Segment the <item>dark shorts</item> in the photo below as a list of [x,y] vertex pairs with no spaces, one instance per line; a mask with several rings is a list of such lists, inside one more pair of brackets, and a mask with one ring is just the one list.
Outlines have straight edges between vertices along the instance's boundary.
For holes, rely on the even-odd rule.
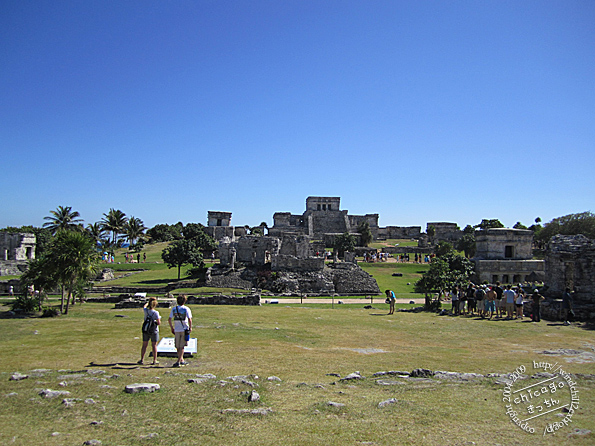
[[143,338],[143,342],[146,342],[151,341],[155,343],[157,343],[159,340],[159,332],[157,331],[153,333],[148,333],[142,332]]

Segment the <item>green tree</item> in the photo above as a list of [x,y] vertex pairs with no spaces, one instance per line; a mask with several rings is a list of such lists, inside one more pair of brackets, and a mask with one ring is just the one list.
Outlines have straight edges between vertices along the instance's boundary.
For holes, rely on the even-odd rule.
[[178,267],[178,280],[180,279],[181,273],[181,267],[185,265],[191,265],[202,268],[204,264],[203,256],[201,251],[195,240],[175,240],[167,247],[162,252],[162,258],[169,268]]
[[95,241],[97,247],[98,245],[104,246],[106,232],[102,227],[101,223],[97,222],[92,224],[88,224],[86,229],[91,238]]
[[441,241],[437,244],[436,249],[436,255],[440,257],[445,255],[453,251],[453,245],[450,243],[446,241]]
[[147,235],[150,239],[151,243],[165,242],[182,239],[182,233],[183,225],[181,223],[174,225],[162,224],[158,224],[148,230],[147,231]]
[[476,251],[476,242],[474,233],[464,232],[463,236],[458,241],[456,246],[458,251],[463,251],[466,258],[471,258],[475,255]]
[[357,232],[360,234],[360,238],[361,246],[367,247],[372,242],[373,238],[369,223],[368,221],[364,221],[359,224],[357,228]]
[[336,237],[335,238],[333,246],[339,257],[343,258],[345,252],[351,252],[355,249],[356,241],[355,237],[347,232],[346,232]]
[[591,212],[585,212],[581,213],[571,214],[555,218],[550,222],[545,224],[543,228],[535,237],[542,243],[547,243],[555,235],[561,234],[564,235],[573,235],[582,234],[591,239],[595,239],[595,215]]
[[79,211],[72,211],[72,208],[68,206],[64,207],[59,205],[56,211],[50,211],[51,215],[43,218],[48,221],[42,225],[54,234],[60,230],[79,230],[83,221],[80,217]]
[[513,227],[513,229],[528,229],[527,226],[523,225],[521,222],[517,222]]
[[436,232],[436,230],[435,226],[431,225],[427,227],[427,234],[431,241],[435,236]]
[[483,219],[480,223],[474,226],[474,228],[482,230],[490,229],[495,228],[504,228],[505,226],[497,219]]
[[[24,284],[35,284],[37,289],[47,290],[59,285],[62,291],[61,310],[64,314],[68,313],[70,299],[76,291],[81,289],[93,279],[97,271],[99,263],[99,256],[95,248],[95,241],[85,232],[59,230],[41,258],[33,262],[30,269],[24,276]],[[66,297],[66,307],[63,305]]]
[[461,286],[467,282],[473,273],[474,269],[473,263],[468,259],[459,255],[452,250],[444,255],[435,257],[431,262],[430,269],[414,284],[414,290],[419,293],[424,293],[426,298],[426,309],[440,307],[437,305],[432,305],[431,298],[431,294],[437,293],[438,297],[438,302],[443,293],[454,286]]
[[112,246],[115,246],[117,241],[120,234],[124,234],[126,225],[128,220],[125,214],[120,210],[116,210],[112,208],[105,214],[101,221],[102,228],[106,231],[112,233],[112,241],[111,239]]

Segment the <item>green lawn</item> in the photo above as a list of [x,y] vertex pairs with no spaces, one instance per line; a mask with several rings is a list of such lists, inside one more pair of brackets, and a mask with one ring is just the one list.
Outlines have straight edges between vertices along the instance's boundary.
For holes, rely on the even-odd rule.
[[[109,304],[76,304],[69,315],[51,319],[0,319],[0,444],[31,445],[71,445],[97,438],[104,445],[279,445],[471,445],[593,445],[594,435],[567,436],[575,428],[595,430],[595,380],[576,379],[581,401],[571,427],[565,427],[555,435],[527,434],[511,423],[502,400],[502,386],[489,379],[470,382],[413,381],[387,377],[398,384],[380,386],[372,375],[380,371],[425,369],[482,373],[510,373],[521,365],[532,368],[533,361],[560,362],[569,373],[593,373],[593,332],[577,325],[569,327],[548,323],[534,324],[521,321],[488,321],[471,318],[442,317],[432,314],[397,313],[388,317],[386,304],[376,304],[368,311],[361,305],[322,306],[314,305],[265,305],[261,307],[191,306],[194,316],[194,335],[199,341],[199,354],[183,369],[171,369],[172,359],[160,358],[160,367],[138,366],[142,313],[141,309],[116,310]],[[153,394],[130,395],[124,392],[125,385],[144,382],[160,384],[161,389]],[[70,391],[75,405],[66,407],[60,398],[44,399],[37,392],[46,389]],[[550,357],[539,352],[562,349],[584,351],[582,362],[568,362],[569,356]],[[347,374],[358,371],[367,379],[342,382],[328,373]],[[268,415],[228,413],[225,409],[273,409]],[[187,381],[207,372],[217,377],[200,384]],[[8,380],[17,371],[31,376],[23,381]],[[256,389],[261,401],[248,403],[248,394]],[[227,378],[242,375],[258,387]],[[394,403],[380,409],[379,402],[395,399]],[[165,320],[169,310],[158,309]],[[282,381],[267,381],[273,375]],[[331,401],[345,406],[328,406]]]
[[[420,278],[423,273],[429,269],[429,264],[399,263],[370,263],[358,262],[361,267],[375,278],[382,292],[389,288],[396,293],[397,298],[424,297],[420,294],[414,293],[413,288],[414,283]],[[393,274],[398,274],[402,274],[402,277],[393,276]]]

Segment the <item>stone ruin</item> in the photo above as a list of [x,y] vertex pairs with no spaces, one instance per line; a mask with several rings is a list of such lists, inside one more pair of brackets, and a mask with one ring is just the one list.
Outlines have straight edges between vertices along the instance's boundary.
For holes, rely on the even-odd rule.
[[380,294],[379,288],[374,278],[360,268],[355,262],[337,262],[326,266],[324,256],[316,256],[310,237],[303,235],[286,235],[281,238],[266,236],[245,236],[234,242],[229,239],[221,241],[219,247],[220,263],[208,269],[205,286],[250,289],[268,289],[277,294],[342,295],[359,295]]
[[[544,293],[550,302],[547,312],[556,317],[559,312],[562,297],[566,287],[574,291],[574,310],[578,320],[595,320],[595,240],[579,235],[568,236],[562,235],[555,235],[547,245],[545,263],[546,289]],[[544,317],[548,316],[544,312]]]
[[34,234],[30,233],[18,233],[0,232],[0,276],[9,275],[20,275],[26,270],[28,261],[35,258],[35,254],[36,238]]
[[475,264],[475,283],[495,283],[499,281],[503,284],[527,282],[542,282],[545,278],[545,262],[541,260],[533,260],[532,246],[533,236],[533,231],[520,229],[492,228],[476,232],[476,254],[473,260]]

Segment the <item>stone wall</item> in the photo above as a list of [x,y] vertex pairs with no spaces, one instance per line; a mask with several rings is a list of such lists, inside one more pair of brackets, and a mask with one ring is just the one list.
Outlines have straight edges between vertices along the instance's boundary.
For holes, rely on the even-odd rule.
[[575,290],[574,299],[575,311],[580,312],[583,318],[595,319],[595,241],[582,235],[567,236],[557,235],[552,238],[546,249],[546,257],[545,282],[547,286],[547,298],[561,298],[566,287]]
[[427,222],[426,234],[430,226],[433,226],[435,230],[434,241],[446,241],[450,243],[455,243],[463,237],[463,233],[460,229],[456,223],[444,222]]
[[30,233],[20,233],[0,232],[0,275],[11,275],[20,268],[18,263],[5,263],[8,262],[25,262],[35,258],[35,252],[36,238],[34,234]]
[[533,231],[519,229],[497,228],[493,228],[475,232],[476,244],[476,250],[475,259],[490,260],[530,260],[533,256],[532,247],[533,235]]
[[421,232],[421,226],[400,227],[398,226],[387,226],[387,227],[379,229],[379,236],[385,239],[419,239]]
[[545,271],[545,262],[542,260],[482,260],[474,259],[475,267],[475,276],[473,280],[477,283],[494,283],[498,281],[504,284],[508,284],[528,282],[543,282],[546,276]]
[[13,260],[11,261],[0,261],[0,276],[16,275],[20,275],[27,270],[28,266],[28,261],[19,261]]

